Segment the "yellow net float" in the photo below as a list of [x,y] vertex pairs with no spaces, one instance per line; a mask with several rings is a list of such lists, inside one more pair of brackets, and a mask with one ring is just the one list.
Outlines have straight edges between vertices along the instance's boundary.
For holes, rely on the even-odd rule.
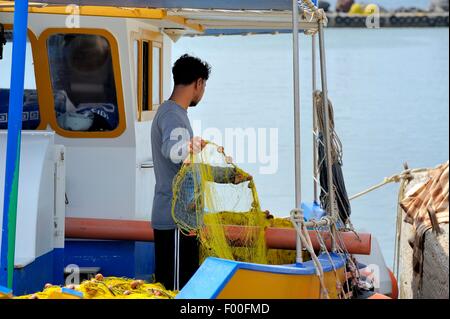
[[378,5],[374,4],[370,4],[365,7],[364,12],[365,15],[370,15],[375,14],[380,12]]
[[364,13],[364,9],[362,5],[358,3],[354,3],[351,7],[348,13],[354,15],[362,14]]
[[363,5],[358,3],[354,3],[351,7],[348,13],[350,15],[371,15],[380,12],[379,6],[375,4],[373,4]]

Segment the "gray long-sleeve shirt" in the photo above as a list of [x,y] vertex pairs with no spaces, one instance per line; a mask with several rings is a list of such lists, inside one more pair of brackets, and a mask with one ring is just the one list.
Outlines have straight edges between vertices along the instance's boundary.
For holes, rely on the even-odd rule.
[[152,225],[154,229],[161,230],[168,230],[177,228],[171,213],[172,195],[172,181],[180,169],[183,161],[188,154],[187,143],[193,136],[193,132],[187,114],[186,110],[174,102],[169,100],[164,102],[159,108],[152,123],[151,134],[152,150],[156,183],[152,212]]

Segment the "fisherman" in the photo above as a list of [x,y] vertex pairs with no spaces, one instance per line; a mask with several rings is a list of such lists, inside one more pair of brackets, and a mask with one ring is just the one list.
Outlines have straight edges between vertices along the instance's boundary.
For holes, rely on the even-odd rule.
[[[155,258],[156,267],[155,272],[155,279],[169,289],[175,288],[178,280],[180,289],[184,286],[199,267],[199,246],[196,236],[185,236],[179,232],[172,216],[172,181],[182,166],[183,162],[187,162],[191,153],[197,154],[205,147],[206,143],[201,137],[193,137],[193,133],[187,113],[189,107],[195,107],[201,100],[205,91],[206,83],[209,78],[211,68],[207,63],[197,58],[185,54],[176,61],[172,69],[174,83],[174,87],[171,97],[159,107],[152,124],[151,133],[152,150],[156,183],[152,212],[152,225],[154,230]],[[252,176],[245,176],[232,172],[232,183],[236,184],[249,180]],[[179,272],[176,272],[175,264],[179,264]],[[178,249],[175,247],[179,241]]]

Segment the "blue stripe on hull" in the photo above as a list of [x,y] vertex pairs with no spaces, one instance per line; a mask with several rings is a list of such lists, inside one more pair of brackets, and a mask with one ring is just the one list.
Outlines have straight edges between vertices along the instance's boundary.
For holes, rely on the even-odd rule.
[[101,273],[105,276],[113,276],[143,279],[151,282],[154,272],[154,244],[149,242],[119,241],[83,241],[67,240],[65,243],[65,248],[56,249],[37,258],[32,263],[21,269],[15,269],[14,273],[13,292],[15,296],[30,294],[43,290],[45,283],[51,283],[57,285],[64,285],[64,267],[70,264],[74,264],[80,267],[101,267]]
[[64,283],[64,269],[65,265],[64,260],[64,248],[59,248],[61,249],[54,249],[53,268],[53,281],[50,283],[58,285],[63,285]]
[[154,244],[149,242],[119,241],[66,240],[64,254],[66,266],[70,264],[78,265],[80,267],[101,267],[101,273],[105,276],[112,276],[134,278],[142,279],[150,281],[154,272]]
[[[64,254],[64,249],[54,249],[54,250],[43,255],[35,259],[35,261],[23,268],[17,269],[14,270],[14,274],[13,289],[14,295],[24,295],[34,293],[38,291],[42,291],[46,283],[62,284],[63,280],[63,267],[57,270],[57,263],[54,262]],[[54,279],[54,274],[58,272],[61,274],[61,278],[59,282]]]

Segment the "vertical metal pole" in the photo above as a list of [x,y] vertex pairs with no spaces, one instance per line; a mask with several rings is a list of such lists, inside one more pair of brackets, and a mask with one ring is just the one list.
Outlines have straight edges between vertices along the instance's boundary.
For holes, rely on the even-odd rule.
[[[328,213],[337,220],[337,214],[335,204],[335,197],[332,166],[333,164],[331,149],[330,119],[329,118],[328,92],[327,81],[326,61],[324,39],[324,34],[323,25],[322,21],[319,21],[319,42],[320,54],[321,76],[323,96],[324,106],[325,131],[324,137],[326,150],[327,172],[328,198],[330,205]],[[336,251],[336,244],[335,240],[336,236],[336,226],[334,222],[331,226],[331,231],[333,235],[332,246],[332,251]]]
[[14,262],[15,256],[15,245],[17,210],[17,205],[19,174],[23,102],[25,67],[27,35],[28,9],[28,0],[15,1],[13,36],[12,63],[8,120],[8,128],[6,158],[6,166],[4,192],[3,219],[2,224],[2,236],[0,260],[1,265],[0,270],[0,284],[8,287],[12,289],[13,283]]
[[174,253],[175,251],[174,260],[174,289],[175,291],[179,291],[180,286],[179,281],[179,277],[180,267],[179,269],[180,263],[180,233],[179,228],[176,228],[174,232],[175,236],[174,241],[175,246]]
[[319,186],[318,173],[318,153],[317,136],[318,130],[316,109],[316,105],[315,101],[314,94],[317,89],[317,85],[316,76],[317,72],[316,67],[316,37],[315,33],[312,37],[312,102],[313,110],[312,108],[313,120],[313,182],[314,200],[315,204],[319,202],[318,195]]
[[[295,162],[295,205],[296,209],[301,209],[301,155],[300,150],[301,150],[300,127],[300,90],[299,86],[300,82],[299,69],[299,9],[297,0],[292,0],[292,11],[293,33],[293,77],[294,88],[293,92],[294,96],[294,118]],[[301,264],[302,260],[302,244],[298,235],[296,247],[297,253],[296,261]]]

